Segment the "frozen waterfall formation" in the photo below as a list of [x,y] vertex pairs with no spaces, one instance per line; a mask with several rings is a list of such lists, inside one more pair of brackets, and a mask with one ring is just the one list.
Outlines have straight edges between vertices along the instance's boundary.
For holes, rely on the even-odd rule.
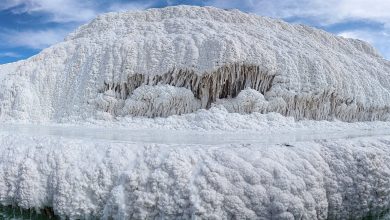
[[281,21],[240,12],[236,10],[227,11],[210,7],[199,7],[180,6],[142,11],[104,14],[70,34],[64,41],[49,48],[28,60],[0,66],[0,117],[33,120],[56,120],[68,118],[111,117],[133,115],[153,117],[187,113],[215,105],[224,105],[229,111],[242,113],[257,112],[276,112],[299,119],[330,119],[335,118],[346,121],[387,120],[390,114],[390,62],[384,59],[368,44],[359,40],[347,39],[305,26],[289,24]]

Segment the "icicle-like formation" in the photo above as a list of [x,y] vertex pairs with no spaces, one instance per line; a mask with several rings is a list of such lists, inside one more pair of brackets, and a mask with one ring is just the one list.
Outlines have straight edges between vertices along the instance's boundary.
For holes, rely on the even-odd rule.
[[325,120],[338,119],[344,121],[362,121],[385,120],[390,120],[390,107],[365,107],[359,103],[355,103],[354,99],[348,98],[346,99],[340,96],[334,91],[330,91],[328,90],[318,94],[304,93],[299,95],[286,93],[279,96],[272,97],[268,92],[267,100],[261,93],[251,89],[245,89],[235,99],[219,100],[215,104],[221,104],[230,112],[248,113],[257,112],[264,113],[273,112],[277,112],[286,116],[292,116],[297,119],[308,119]]
[[151,75],[136,74],[129,76],[127,82],[119,83],[104,83],[104,87],[103,92],[110,90],[115,91],[115,97],[119,99],[127,99],[128,96],[132,94],[135,89],[142,85],[154,85],[165,84],[177,87],[183,87],[192,91],[196,98],[201,99],[203,108],[209,108],[216,99],[235,97],[242,90],[249,87],[263,93],[269,90],[275,75],[271,74],[266,71],[261,70],[260,66],[237,64],[227,65],[219,68],[215,71],[210,73],[201,75],[197,74],[192,70],[175,69],[162,75]]
[[[191,70],[174,70],[162,75],[149,76],[140,74],[136,74],[129,76],[127,82],[119,83],[104,83],[104,89],[100,91],[98,97],[95,101],[99,109],[112,114],[121,115],[128,114],[132,115],[154,117],[161,116],[165,117],[170,115],[177,114],[189,113],[201,108],[208,108],[218,99],[235,97],[245,88],[252,88],[259,92],[264,93],[270,89],[273,79],[275,75],[269,74],[265,71],[262,71],[259,66],[247,65],[233,64],[222,67],[211,73],[200,75]],[[173,87],[158,87],[159,85],[168,85],[182,88],[174,91]],[[123,107],[123,100],[126,100],[125,109],[117,110]],[[150,85],[140,90],[137,89],[145,85]],[[164,95],[164,92],[168,92],[169,96]],[[157,87],[153,90],[153,85]],[[159,98],[160,102],[156,103]]]
[[324,90],[326,91],[315,93],[303,93],[301,94],[285,93],[281,95],[286,104],[285,108],[283,108],[276,111],[282,114],[295,117],[297,119],[309,119],[324,120],[337,119],[350,122],[357,121],[390,120],[390,106],[365,106],[361,103],[357,102],[352,98],[348,97],[343,97],[334,90]]
[[[97,108],[115,115],[130,115],[154,117],[159,116],[166,116],[177,114],[189,113],[200,108],[209,108],[213,103],[222,104],[231,112],[247,113],[258,112],[264,113],[271,112],[277,112],[287,116],[292,116],[297,119],[305,119],[326,120],[337,119],[345,121],[358,121],[389,120],[390,106],[365,106],[349,97],[343,97],[335,90],[329,90],[297,93],[290,91],[284,91],[276,93],[271,89],[275,75],[263,70],[258,66],[238,64],[234,64],[221,67],[213,72],[200,75],[191,70],[173,70],[165,74],[152,76],[137,74],[129,76],[127,82],[119,83],[104,83],[104,87],[99,95],[106,94],[105,102],[100,102]],[[192,91],[193,95],[202,102],[199,106],[196,99],[184,99],[180,92],[172,93],[170,104],[157,105],[153,104],[154,100],[150,99],[143,99],[142,104],[138,101],[133,100],[133,92],[142,85],[156,86],[161,85],[168,85],[185,88]],[[126,110],[117,110],[123,107],[124,101],[132,96],[129,102],[131,107]],[[160,94],[159,89],[148,88]],[[251,89],[239,95],[246,87]],[[238,95],[237,99],[232,99]]]

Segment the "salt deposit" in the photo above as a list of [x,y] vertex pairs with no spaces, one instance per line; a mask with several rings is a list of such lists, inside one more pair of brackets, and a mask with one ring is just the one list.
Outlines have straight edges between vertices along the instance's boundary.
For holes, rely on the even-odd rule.
[[16,204],[23,208],[31,208],[52,207],[55,214],[72,219],[89,218],[95,217],[105,219],[153,219],[157,218],[170,219],[174,218],[187,219],[199,218],[212,219],[358,219],[369,215],[376,216],[390,208],[390,168],[389,137],[370,138],[309,142],[293,142],[279,145],[237,144],[217,146],[201,145],[197,146],[154,144],[138,144],[75,140],[57,137],[38,137],[1,133],[0,138],[0,200],[2,204]]
[[[390,138],[384,135],[390,130],[390,122],[382,122],[390,119],[390,62],[384,59],[366,42],[343,38],[309,27],[244,13],[236,10],[225,10],[209,7],[176,6],[161,9],[105,14],[79,28],[62,42],[44,50],[30,59],[0,66],[0,124],[17,123],[55,124],[60,121],[65,135],[46,135],[45,130],[57,132],[43,126],[30,133],[0,128],[0,205],[16,205],[24,209],[51,207],[58,216],[71,219],[196,219],[356,219],[383,214],[390,209]],[[315,131],[322,134],[322,138],[284,143],[249,142],[242,138],[234,144],[211,144],[205,140],[200,144],[132,142],[124,138],[83,139],[81,130],[87,127],[102,126],[119,136],[126,136],[132,130],[113,130],[118,127],[136,130],[160,129],[169,134],[171,130],[190,132],[219,132],[219,138],[237,132],[260,134],[277,139],[286,132]],[[327,132],[343,132],[359,128],[366,137],[352,137],[325,138]],[[375,137],[367,137],[374,128],[383,131]],[[82,129],[72,129],[72,124],[78,124]]]
[[[75,117],[81,119],[92,118],[107,111],[113,118],[126,113],[123,104],[137,88],[143,85],[155,86],[164,84],[189,89],[197,100],[192,99],[194,103],[176,103],[169,105],[163,110],[151,107],[133,106],[127,114],[152,117],[186,113],[196,110],[200,99],[200,108],[209,108],[217,99],[234,98],[244,89],[251,88],[261,93],[268,102],[272,102],[275,106],[259,110],[265,112],[273,111],[300,119],[336,119],[348,121],[388,120],[390,110],[390,62],[384,59],[368,44],[359,40],[347,39],[305,26],[289,24],[281,21],[243,13],[236,10],[229,11],[208,7],[179,6],[142,11],[104,14],[70,34],[64,42],[55,45],[27,60],[0,66],[0,110],[2,120],[10,119],[42,121],[57,121]],[[173,101],[182,102],[181,97],[171,97],[165,103]],[[102,101],[96,105],[97,99]]]

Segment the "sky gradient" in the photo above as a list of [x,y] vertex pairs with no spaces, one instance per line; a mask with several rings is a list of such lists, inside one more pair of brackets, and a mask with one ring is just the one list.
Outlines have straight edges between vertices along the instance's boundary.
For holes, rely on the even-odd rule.
[[169,0],[41,0],[0,0],[0,64],[12,62],[30,57],[47,47],[63,40],[66,35],[82,24],[86,23],[101,13],[113,11],[120,11],[162,7],[183,4],[189,5],[212,6],[223,8],[236,8],[246,12],[282,19],[291,23],[299,23],[317,27],[341,36],[364,40],[372,44],[386,59],[390,60],[390,0],[384,0],[291,0]]

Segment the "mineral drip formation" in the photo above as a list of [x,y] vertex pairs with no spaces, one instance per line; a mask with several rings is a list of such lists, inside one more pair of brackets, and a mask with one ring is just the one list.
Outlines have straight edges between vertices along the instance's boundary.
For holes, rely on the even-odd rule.
[[275,112],[298,119],[357,121],[388,120],[390,109],[390,62],[379,55],[373,47],[362,41],[340,37],[309,27],[244,13],[236,10],[223,10],[211,7],[178,6],[159,9],[153,9],[100,15],[90,23],[82,26],[60,43],[54,45],[29,59],[0,66],[0,120],[51,121],[74,121],[95,118],[109,119],[125,116],[164,117],[189,113],[202,109],[209,109],[216,105],[223,105],[231,112],[247,113],[256,112]]
[[135,74],[128,76],[127,81],[122,83],[104,83],[104,88],[100,90],[99,96],[94,102],[97,108],[115,115],[126,115],[156,117],[164,117],[176,114],[190,113],[200,108],[209,108],[213,105],[221,104],[230,112],[248,113],[257,112],[263,113],[276,112],[286,116],[291,116],[297,119],[305,119],[326,120],[337,119],[345,121],[389,120],[390,107],[367,107],[351,98],[342,97],[334,90],[327,90],[297,94],[286,92],[275,94],[272,90],[272,84],[276,75],[263,70],[259,66],[237,64],[226,65],[210,73],[204,74],[197,74],[192,70],[173,70],[165,74],[152,76],[141,74]]

